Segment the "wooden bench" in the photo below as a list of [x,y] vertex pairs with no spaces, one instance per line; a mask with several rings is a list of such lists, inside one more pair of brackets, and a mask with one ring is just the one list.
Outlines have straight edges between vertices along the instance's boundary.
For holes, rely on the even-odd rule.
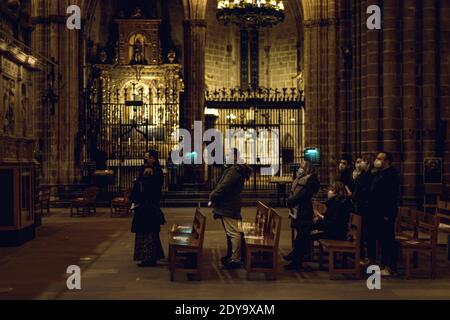
[[42,215],[40,216],[48,215],[46,216],[50,215],[50,203],[51,191],[50,187],[40,187],[38,191],[38,194],[36,203],[36,207],[37,211]]
[[439,229],[438,227],[439,232],[441,232],[447,234],[447,260],[449,260],[450,262],[450,203],[444,201],[438,200],[436,204],[436,216],[438,217]]
[[271,275],[274,280],[276,280],[277,276],[279,243],[281,231],[282,218],[274,209],[270,208],[268,212],[268,225],[267,230],[258,229],[249,231],[243,230],[244,234],[245,248],[245,268],[247,272],[247,280],[250,280],[250,275],[255,272],[262,273],[266,275]]
[[175,272],[180,272],[186,274],[197,275],[197,278],[200,282],[202,273],[202,267],[203,247],[206,224],[206,217],[201,213],[200,209],[197,209],[195,214],[194,221],[192,226],[186,226],[174,225],[170,231],[169,252],[169,260],[170,280],[175,281]]
[[420,269],[417,265],[413,265],[418,263],[418,259],[414,259],[416,263],[412,263],[415,254],[419,254],[421,253],[429,256],[429,262],[428,267],[425,271],[430,275],[430,278],[435,278],[437,269],[437,248],[438,224],[439,218],[435,215],[414,210],[417,218],[416,222],[417,230],[415,238],[399,241],[400,247],[405,255],[405,275],[406,279],[410,279],[413,272],[423,271],[424,269]]
[[72,200],[70,206],[70,213],[71,217],[76,216],[88,216],[96,213],[96,200],[98,192],[99,191],[97,187],[92,187],[85,189],[82,196],[78,198]]
[[111,217],[117,216],[120,217],[129,217],[131,213],[131,203],[129,199],[129,198],[131,194],[131,189],[126,189],[122,197],[118,197],[113,199],[111,202],[111,209],[110,211]]
[[[348,226],[347,241],[329,240],[319,240],[320,256],[320,269],[323,265],[323,254],[326,250],[329,254],[329,271],[330,279],[333,279],[334,275],[339,274],[353,274],[358,280],[360,277],[360,248],[361,232],[362,220],[361,216],[354,214],[351,214]],[[337,269],[335,266],[335,253],[354,254],[354,268],[347,268]]]

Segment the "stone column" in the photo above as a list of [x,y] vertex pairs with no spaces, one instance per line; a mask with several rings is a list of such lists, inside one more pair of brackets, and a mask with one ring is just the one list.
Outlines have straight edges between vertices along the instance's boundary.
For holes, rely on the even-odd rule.
[[[381,47],[380,49],[382,30],[371,30],[367,31],[366,42],[366,51],[365,55],[366,59],[364,63],[366,67],[366,92],[365,99],[366,107],[363,113],[364,123],[363,132],[365,143],[365,150],[369,152],[374,152],[382,148],[379,142],[382,140],[381,129],[381,103],[382,90],[381,79]],[[367,0],[367,6],[372,5],[381,5],[381,0]]]
[[[184,64],[184,79],[185,83],[184,104],[184,125],[191,133],[194,140],[194,121],[201,121],[204,125],[205,87],[205,53],[206,31],[206,21],[202,19],[198,20],[184,20],[184,40],[185,50],[184,55],[185,59]],[[201,168],[189,168],[190,172],[185,177],[191,177],[188,182],[196,184],[204,182],[204,170]],[[194,141],[192,141],[192,146],[194,149]],[[202,157],[203,153],[197,156]]]
[[421,102],[416,98],[421,95],[416,90],[418,84],[416,77],[416,34],[421,33],[420,25],[416,19],[418,9],[407,1],[403,5],[402,11],[403,15],[402,19],[403,23],[403,43],[402,62],[403,101],[402,112],[403,116],[402,153],[403,160],[402,165],[402,178],[403,182],[402,189],[403,198],[409,204],[413,204],[417,198],[417,177],[420,173],[418,144],[420,144],[421,134],[422,129],[419,125],[418,120],[418,104]]
[[383,149],[388,152],[392,153],[396,162],[401,160],[399,147],[401,139],[400,135],[401,121],[400,123],[401,111],[401,96],[400,83],[401,79],[399,76],[401,72],[399,61],[400,60],[399,49],[400,44],[399,31],[402,27],[398,25],[401,20],[398,0],[383,1],[384,10],[383,29],[383,118]]

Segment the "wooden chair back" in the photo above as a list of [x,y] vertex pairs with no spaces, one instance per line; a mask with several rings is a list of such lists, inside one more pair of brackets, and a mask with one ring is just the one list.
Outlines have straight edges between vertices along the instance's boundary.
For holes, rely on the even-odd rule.
[[427,237],[424,241],[429,241],[435,251],[437,245],[438,239],[439,217],[434,214],[426,213],[419,211],[415,210],[417,217],[418,224],[417,225],[418,231],[418,235],[422,241],[423,235]]
[[396,223],[396,234],[399,236],[404,236],[410,238],[417,239],[418,228],[417,227],[418,222],[417,219],[417,211],[406,207],[400,207],[399,210]]
[[38,200],[41,202],[46,202],[50,201],[50,198],[51,192],[49,187],[40,187],[38,193]]
[[89,187],[91,188],[87,188],[84,192],[84,196],[83,194],[84,199],[90,202],[95,202],[97,197],[98,191],[99,191],[97,187]]
[[263,233],[266,233],[268,229],[269,221],[269,207],[264,204],[265,203],[259,202],[257,204],[257,210],[255,220],[255,225],[260,228],[261,228]]
[[278,248],[280,239],[282,221],[282,217],[272,208],[270,208],[269,215],[269,221],[268,232],[267,237],[268,235],[269,239],[273,239],[275,248]]
[[206,218],[201,212],[199,208],[197,208],[195,214],[193,226],[192,233],[197,240],[198,242],[198,246],[201,250],[203,247],[204,239],[206,224]]
[[439,200],[438,199],[436,206],[436,215],[439,219],[439,223],[450,225],[450,203],[445,201]]

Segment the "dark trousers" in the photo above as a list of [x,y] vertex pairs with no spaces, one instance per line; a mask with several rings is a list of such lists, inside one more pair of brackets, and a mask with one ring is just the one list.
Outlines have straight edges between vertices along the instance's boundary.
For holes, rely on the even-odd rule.
[[298,263],[302,263],[305,255],[309,255],[310,253],[311,230],[311,227],[304,227],[302,228],[297,228],[297,235],[294,242],[294,248],[292,253],[294,257],[294,262]]
[[396,270],[397,265],[398,251],[397,244],[395,240],[395,220],[390,218],[383,221],[381,226],[380,235],[381,259],[382,265],[390,268]]

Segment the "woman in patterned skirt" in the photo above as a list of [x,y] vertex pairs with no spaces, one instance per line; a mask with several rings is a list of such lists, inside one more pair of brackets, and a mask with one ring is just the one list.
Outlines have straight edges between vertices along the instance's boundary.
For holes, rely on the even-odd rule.
[[135,261],[140,261],[139,267],[149,267],[156,266],[158,260],[164,258],[164,254],[159,235],[161,227],[160,226],[165,223],[164,216],[160,208],[160,201],[163,183],[163,173],[159,163],[158,152],[155,150],[150,150],[146,155],[145,160],[145,164],[141,169],[139,177],[135,182],[132,194],[130,198],[134,205],[134,214],[132,226],[132,232],[136,234],[134,258]]

